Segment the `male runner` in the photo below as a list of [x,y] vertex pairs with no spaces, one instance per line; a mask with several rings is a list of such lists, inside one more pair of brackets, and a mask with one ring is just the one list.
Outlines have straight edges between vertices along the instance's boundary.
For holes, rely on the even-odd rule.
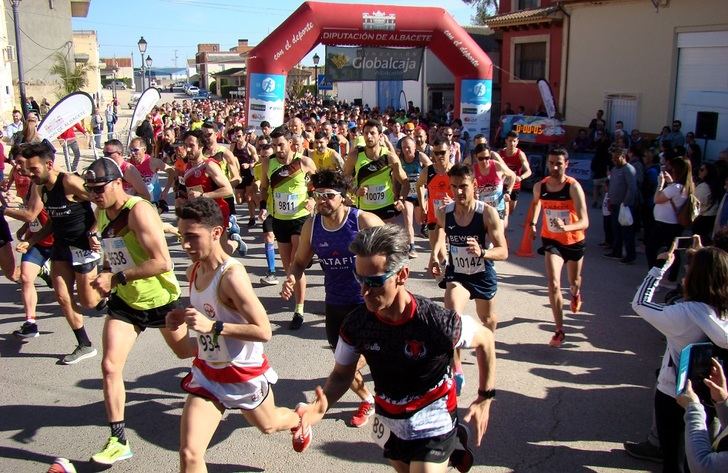
[[[240,409],[246,420],[266,434],[293,429],[299,425],[300,418],[294,411],[276,406],[271,386],[279,379],[263,353],[263,343],[270,340],[272,333],[265,309],[255,294],[244,266],[224,252],[220,243],[226,224],[216,203],[210,199],[200,198],[188,201],[176,210],[184,248],[194,263],[186,272],[190,283],[190,307],[174,309],[167,316],[167,325],[174,337],[174,351],[181,357],[194,359],[191,371],[182,382],[183,389],[189,393],[184,408],[180,425],[180,470],[187,473],[207,472],[204,456],[210,441],[226,409]],[[310,441],[310,435],[296,438],[296,449],[303,450]]]
[[449,151],[449,155],[450,163],[453,164],[460,163],[463,158],[461,149],[460,144],[458,140],[454,138],[455,134],[453,129],[451,126],[447,126],[440,129],[441,136],[444,141],[446,141]]
[[[302,227],[314,207],[314,199],[309,199],[306,179],[307,175],[316,173],[316,166],[310,158],[293,152],[290,146],[290,133],[278,130],[271,133],[272,143],[276,153],[267,160],[262,161],[260,190],[263,196],[271,195],[273,206],[270,212],[272,216],[272,229],[278,243],[282,264],[287,274],[290,264],[294,257],[298,246]],[[303,314],[306,283],[305,275],[296,281],[294,314],[289,326],[291,330],[299,330],[304,322]],[[267,211],[267,199],[261,202],[260,218],[264,221]]]
[[496,154],[490,150],[487,144],[476,144],[473,154],[475,158],[471,166],[478,200],[483,202],[495,208],[500,218],[504,223],[506,229],[508,224],[507,204],[510,200],[510,194],[517,178],[514,172],[498,159]]
[[[262,219],[262,237],[264,244],[264,249],[266,257],[267,269],[266,275],[260,278],[260,284],[272,286],[278,284],[278,280],[275,275],[275,236],[273,232],[272,215],[266,212]],[[262,175],[262,167],[261,162],[269,160],[274,153],[272,145],[266,144],[261,147],[259,154],[260,159],[258,164],[253,169],[256,190],[259,188]],[[258,191],[256,191],[256,205],[260,207],[260,203],[264,198],[266,202],[266,208],[273,208],[273,199],[269,192],[266,197]]]
[[[168,193],[174,182],[174,170],[173,166],[168,165],[160,159],[153,157],[146,153],[146,145],[144,140],[140,138],[135,138],[131,140],[129,149],[130,157],[129,161],[139,172],[147,190],[151,198],[150,201],[161,211],[168,211],[168,206],[166,200]],[[167,181],[163,190],[157,173],[164,172],[167,174]]]
[[125,393],[123,370],[128,356],[139,334],[147,328],[160,328],[164,338],[171,341],[171,336],[165,326],[165,315],[177,306],[180,289],[173,271],[173,266],[162,228],[162,222],[155,208],[142,198],[129,196],[123,189],[121,171],[112,159],[102,158],[93,162],[84,174],[85,186],[98,210],[97,221],[100,245],[104,251],[104,258],[108,271],[101,272],[90,285],[109,297],[107,308],[108,312],[103,329],[103,356],[102,365],[104,400],[111,433],[104,448],[91,457],[94,462],[108,465],[133,456],[125,434]]
[[83,179],[74,174],[61,172],[53,166],[55,152],[46,142],[24,145],[21,152],[26,161],[27,169],[50,218],[43,227],[28,240],[28,248],[32,248],[52,233],[54,237],[54,241],[51,252],[53,287],[62,312],[73,331],[77,341],[77,345],[73,352],[63,357],[61,364],[74,364],[97,354],[84,328],[84,322],[73,297],[73,286],[76,285],[79,301],[83,307],[101,309],[105,302],[97,290],[91,287],[91,283],[96,277],[100,254],[89,247],[93,236],[91,231],[96,223],[87,192],[83,186]]
[[315,133],[314,138],[314,148],[311,153],[311,157],[316,166],[317,170],[322,170],[326,169],[335,170],[339,170],[343,169],[344,162],[338,152],[328,146],[329,142],[329,137],[325,131],[320,131]]
[[[497,278],[493,262],[505,260],[509,254],[503,230],[503,224],[494,208],[475,198],[475,183],[472,169],[466,165],[455,164],[448,172],[450,186],[454,195],[454,202],[436,211],[438,230],[434,233],[436,237],[430,260],[430,268],[433,276],[438,277],[444,273],[438,256],[446,251],[448,255],[448,263],[444,272],[446,286],[444,303],[446,308],[462,313],[465,309],[468,300],[475,300],[476,311],[480,320],[491,332],[495,333],[497,322],[494,299],[497,289]],[[456,352],[454,368],[458,391],[460,393],[464,380],[459,353]]]
[[238,205],[247,202],[249,213],[248,227],[252,228],[256,223],[255,208],[256,204],[254,199],[255,189],[255,180],[253,174],[253,169],[258,161],[258,155],[255,146],[248,140],[254,138],[253,129],[248,129],[245,133],[242,127],[235,127],[233,134],[233,141],[230,150],[239,162],[241,182],[235,187],[237,200]]
[[[417,191],[417,182],[420,176],[422,169],[427,167],[432,164],[428,156],[416,149],[416,145],[413,138],[407,136],[400,141],[401,149],[401,164],[407,176],[409,184],[409,189],[408,194],[404,202],[404,225],[407,232],[410,244],[409,258],[413,258],[417,256],[414,246],[414,226],[415,222],[423,227],[425,221],[422,217],[420,212],[415,212],[415,208],[420,206]],[[419,233],[423,233],[421,229]]]
[[124,190],[131,195],[137,195],[151,201],[152,197],[138,169],[128,161],[124,159],[123,150],[123,144],[117,139],[113,139],[105,142],[103,149],[103,156],[112,159],[120,168],[122,172],[124,181]]
[[[348,315],[342,326],[335,355],[336,363],[323,388],[316,389],[318,399],[311,404],[298,407],[297,412],[302,415],[301,426],[293,436],[301,442],[311,425],[320,421],[327,409],[345,393],[354,377],[360,355],[364,356],[370,368],[375,387],[376,413],[372,426],[373,439],[384,449],[384,455],[397,472],[446,472],[449,457],[459,471],[468,471],[474,459],[467,446],[467,430],[458,423],[456,393],[450,370],[454,348],[474,348],[477,353],[479,380],[478,397],[470,406],[464,420],[475,424],[478,447],[487,428],[491,402],[495,394],[495,354],[493,333],[472,318],[438,306],[427,298],[411,294],[404,286],[409,276],[407,235],[396,224],[365,229],[358,234],[350,248],[356,256],[355,275],[360,284],[365,305]],[[458,439],[462,445],[455,456]]]
[[532,172],[527,157],[523,151],[518,148],[519,134],[513,130],[507,133],[505,141],[506,145],[499,153],[502,159],[505,163],[516,175],[515,183],[510,194],[510,200],[508,206],[508,214],[514,213],[521,187],[521,182],[531,176]]
[[585,246],[585,232],[589,225],[589,220],[583,191],[578,181],[566,175],[568,164],[568,152],[561,147],[550,151],[547,160],[549,175],[533,187],[533,219],[530,224],[534,239],[540,211],[543,207],[543,221],[541,229],[542,245],[537,251],[544,256],[549,288],[549,300],[556,327],[555,332],[550,342],[552,347],[560,347],[565,337],[563,327],[563,302],[561,290],[561,272],[565,261],[571,293],[571,302],[570,307],[573,314],[579,312],[582,304],[580,289],[582,283],[581,276]]
[[391,143],[382,132],[382,124],[376,120],[367,120],[363,128],[363,138],[365,146],[354,146],[345,163],[344,174],[348,176],[354,176],[358,204],[357,207],[375,214],[385,221],[390,220],[400,214],[404,207],[404,201],[408,193],[409,184],[407,176]]
[[230,193],[224,196],[224,200],[227,202],[229,210],[229,222],[232,229],[237,228],[237,233],[239,233],[239,228],[237,224],[234,192],[232,190],[241,182],[239,161],[237,159],[228,148],[217,143],[217,138],[218,128],[215,123],[205,122],[201,128],[203,139],[203,154],[206,158],[214,160],[219,166],[230,185]]
[[[308,219],[304,224],[296,254],[281,292],[282,297],[287,301],[293,294],[295,283],[303,274],[313,255],[317,255],[324,273],[325,303],[325,324],[327,338],[330,346],[335,350],[338,340],[340,328],[345,316],[363,304],[361,289],[354,276],[354,255],[348,248],[358,232],[366,228],[383,225],[381,219],[374,214],[344,205],[348,189],[348,181],[341,172],[322,170],[311,176],[317,207],[317,212],[313,219]],[[351,419],[350,424],[355,427],[363,427],[374,412],[374,398],[366,388],[361,374],[358,369],[350,389],[362,399],[359,408]]]

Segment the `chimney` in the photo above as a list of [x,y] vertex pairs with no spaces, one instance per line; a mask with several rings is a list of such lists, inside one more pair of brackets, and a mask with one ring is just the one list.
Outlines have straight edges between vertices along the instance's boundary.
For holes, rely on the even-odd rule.
[[244,52],[243,50],[248,48],[248,39],[238,39],[238,48],[237,46],[238,52]]

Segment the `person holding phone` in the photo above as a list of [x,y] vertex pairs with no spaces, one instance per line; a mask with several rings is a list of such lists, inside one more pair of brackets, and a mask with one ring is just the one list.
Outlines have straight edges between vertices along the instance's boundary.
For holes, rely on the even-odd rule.
[[692,473],[716,473],[728,471],[728,391],[724,369],[714,357],[711,361],[710,375],[702,381],[709,388],[712,401],[721,424],[721,430],[712,443],[709,432],[706,426],[707,422],[706,411],[692,387],[691,382],[688,380],[685,392],[676,400],[685,411],[684,421],[686,426],[685,439],[687,462]]
[[690,343],[710,341],[723,348],[728,348],[728,252],[714,247],[701,248],[693,254],[684,281],[684,300],[669,306],[653,303],[652,299],[656,288],[662,278],[674,263],[677,242],[673,241],[669,251],[663,256],[665,263],[650,270],[635,294],[632,304],[633,310],[663,334],[666,338],[667,345],[659,373],[654,405],[658,435],[663,455],[663,472],[684,472],[686,455],[684,438],[685,424],[683,420],[684,410],[676,401],[676,375],[681,350]]

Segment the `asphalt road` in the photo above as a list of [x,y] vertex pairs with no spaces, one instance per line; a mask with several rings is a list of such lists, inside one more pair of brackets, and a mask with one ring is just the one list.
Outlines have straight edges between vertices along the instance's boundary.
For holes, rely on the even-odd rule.
[[[476,472],[574,472],[657,471],[657,465],[629,458],[622,450],[622,441],[643,439],[651,419],[652,389],[663,346],[660,335],[631,312],[629,301],[647,269],[641,254],[638,265],[626,266],[601,257],[601,215],[592,209],[584,276],[582,314],[566,316],[566,339],[561,350],[547,346],[553,330],[547,297],[542,257],[524,258],[515,256],[523,226],[523,203],[508,234],[512,252],[508,261],[496,264],[499,278],[497,348],[497,399],[492,407],[489,428],[482,446],[476,450]],[[109,433],[104,409],[100,375],[101,355],[73,366],[58,365],[59,359],[74,348],[75,340],[59,310],[52,291],[38,284],[40,337],[22,345],[11,333],[24,321],[19,286],[0,280],[0,358],[0,472],[44,472],[56,455],[71,459],[79,471],[99,471],[87,460],[103,446]],[[388,471],[379,448],[371,441],[368,429],[349,428],[345,423],[357,406],[357,399],[348,392],[315,429],[313,444],[303,455],[293,452],[288,432],[265,436],[247,424],[238,412],[227,412],[206,455],[210,472],[268,471],[353,472]],[[142,333],[125,369],[127,396],[126,423],[134,457],[112,467],[115,472],[173,472],[178,468],[179,422],[185,396],[178,384],[190,365],[190,360],[177,360],[154,329]],[[322,384],[333,365],[333,356],[326,347],[323,317],[323,277],[317,265],[310,270],[305,323],[300,332],[286,330],[293,306],[278,297],[279,287],[258,286],[265,264],[259,227],[242,232],[252,251],[244,261],[254,282],[255,291],[267,309],[275,335],[265,349],[280,378],[274,389],[277,404],[291,407],[309,397],[317,384]],[[443,293],[425,273],[427,241],[418,237],[418,258],[411,261],[410,290],[442,303]],[[464,354],[466,383],[459,407],[465,408],[475,396],[477,375],[473,353]],[[88,333],[100,351],[103,315],[90,312],[86,321]],[[184,272],[189,263],[178,244],[169,239],[176,272],[185,289]]]

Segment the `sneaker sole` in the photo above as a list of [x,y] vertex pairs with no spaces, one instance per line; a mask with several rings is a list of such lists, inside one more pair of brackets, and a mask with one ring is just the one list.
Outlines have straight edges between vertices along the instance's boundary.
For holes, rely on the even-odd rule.
[[260,284],[268,286],[274,286],[279,284],[280,283],[276,280],[277,281],[266,281],[262,279],[260,280]]
[[68,361],[64,359],[61,360],[61,364],[68,365],[72,365],[89,358],[91,358],[97,355],[97,351],[95,348],[93,351],[86,354],[82,355],[77,358],[73,360]]
[[30,340],[30,339],[39,337],[39,333],[29,334],[24,334],[13,332],[13,335],[18,338],[24,340]]
[[129,451],[129,453],[121,456],[112,461],[107,461],[99,460],[95,459],[92,455],[91,460],[93,462],[102,465],[112,465],[119,461],[125,460],[130,458],[133,457],[133,453]]

